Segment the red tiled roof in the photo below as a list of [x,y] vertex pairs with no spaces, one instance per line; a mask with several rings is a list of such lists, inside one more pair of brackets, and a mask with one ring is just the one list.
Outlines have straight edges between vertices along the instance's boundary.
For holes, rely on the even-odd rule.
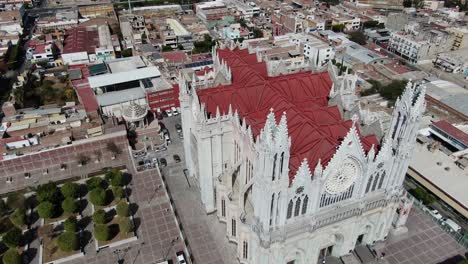
[[[233,80],[231,85],[202,89],[197,91],[201,102],[205,103],[207,112],[215,114],[217,105],[221,112],[227,113],[231,103],[233,110],[237,110],[241,118],[245,118],[246,122],[251,128],[255,138],[264,126],[267,115],[272,107],[277,123],[285,111],[287,116],[288,129],[292,142],[290,156],[290,169],[289,176],[291,182],[304,157],[308,159],[310,168],[314,168],[320,158],[324,167],[334,154],[338,145],[348,132],[352,124],[351,120],[343,121],[337,106],[328,106],[328,98],[332,84],[330,77],[327,72],[314,74],[308,72],[304,72],[274,77],[268,77],[265,62],[258,63],[255,54],[249,54],[247,50],[236,49],[232,50],[218,50],[218,56],[225,61],[231,68]],[[373,143],[376,147],[379,142],[375,136],[369,136],[361,139],[365,150],[368,151]]]
[[86,112],[90,112],[98,110],[99,106],[93,90],[89,85],[88,79],[89,75],[89,71],[87,65],[73,65],[68,67],[71,69],[81,69],[83,79],[71,81],[81,103],[84,105]]
[[70,53],[81,52],[85,51],[89,54],[93,54],[95,52],[95,48],[99,46],[99,40],[98,31],[85,28],[86,27],[80,27],[67,30],[64,42],[64,48],[63,53],[65,54]]
[[188,58],[185,52],[181,51],[172,51],[170,52],[164,52],[161,54],[164,59],[172,63],[183,63],[187,61],[188,59]]
[[432,125],[442,130],[451,136],[467,145],[468,145],[468,134],[461,130],[444,120],[440,120],[442,121],[433,122]]

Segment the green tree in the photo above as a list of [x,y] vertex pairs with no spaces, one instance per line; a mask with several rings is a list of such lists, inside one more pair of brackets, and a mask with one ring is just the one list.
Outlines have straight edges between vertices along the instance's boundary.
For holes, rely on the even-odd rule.
[[254,38],[262,38],[263,36],[263,32],[262,30],[257,28],[253,28],[252,30],[254,35]]
[[365,45],[367,43],[367,39],[365,34],[363,32],[359,31],[352,31],[354,32],[349,32],[348,35],[349,36],[351,41],[355,42],[361,45]]
[[52,218],[55,216],[56,212],[56,206],[50,202],[48,201],[43,201],[45,202],[41,202],[36,208],[37,211],[40,217],[45,219]]
[[10,220],[13,224],[19,228],[21,228],[25,225],[26,221],[26,214],[24,209],[20,208],[19,208],[15,210],[13,214],[10,215]]
[[89,199],[92,204],[96,206],[103,206],[108,204],[108,198],[107,191],[101,188],[95,188],[90,192]]
[[332,25],[332,31],[337,32],[343,32],[345,28],[345,25],[343,24],[335,24],[337,25]]
[[18,252],[18,250],[14,248],[10,248],[4,253],[2,258],[3,264],[22,264],[22,259]]
[[408,8],[410,8],[412,5],[412,0],[403,0],[403,7]]
[[79,207],[77,202],[74,198],[68,197],[63,201],[61,205],[64,212],[67,213],[74,213],[78,211]]
[[131,48],[127,49],[121,51],[121,56],[124,57],[129,57],[133,56],[133,53]]
[[108,226],[104,224],[94,225],[94,230],[93,232],[96,239],[96,240],[101,241],[106,241],[110,239],[110,231]]
[[112,191],[115,198],[117,199],[121,199],[125,197],[125,191],[122,187],[118,186],[114,186],[113,188],[112,186]]
[[113,186],[123,186],[127,184],[126,179],[125,180],[126,176],[121,171],[117,169],[113,169],[111,172],[112,175],[110,179],[110,184]]
[[162,47],[162,52],[174,51],[173,50],[173,48],[171,46],[167,45],[166,45]]
[[98,209],[100,210],[95,211],[92,217],[94,223],[99,224],[106,224],[107,222],[107,216],[106,212],[102,209]]
[[11,248],[15,248],[19,246],[21,241],[22,233],[22,232],[19,228],[15,227],[11,229],[6,233],[4,234],[2,238],[2,242],[8,247]]
[[117,204],[116,209],[117,215],[121,217],[128,217],[130,215],[130,211],[128,203],[125,201],[123,200]]
[[24,208],[25,206],[25,199],[24,195],[14,192],[16,193],[10,193],[7,197],[7,206],[11,209]]
[[70,182],[66,182],[61,188],[61,193],[62,193],[64,197],[77,198],[79,195],[80,189],[80,185],[76,183]]
[[76,218],[77,217],[71,216],[65,220],[63,224],[64,228],[65,231],[68,232],[74,233],[78,231],[78,226]]
[[94,189],[99,188],[103,188],[104,186],[104,182],[102,178],[98,177],[92,177],[86,181],[86,185],[88,190],[91,191]]
[[52,203],[55,204],[59,204],[63,197],[59,189],[56,184],[57,183],[51,182],[48,183],[40,185],[37,187],[36,196],[38,201],[41,202],[47,201]]
[[127,217],[120,217],[119,220],[119,228],[120,232],[122,232],[126,234],[133,231],[133,226],[131,220]]
[[63,251],[68,252],[73,251],[78,249],[79,245],[79,239],[76,233],[66,231],[58,236],[57,243],[58,247]]

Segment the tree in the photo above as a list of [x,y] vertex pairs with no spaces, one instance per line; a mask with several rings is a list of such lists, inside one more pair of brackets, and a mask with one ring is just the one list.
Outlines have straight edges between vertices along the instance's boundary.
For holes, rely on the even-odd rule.
[[100,210],[95,211],[92,217],[94,223],[99,224],[106,224],[107,222],[107,217],[106,212],[102,209],[98,209]]
[[25,204],[25,198],[22,194],[18,193],[14,192],[16,193],[10,193],[7,198],[7,206],[11,209],[24,208]]
[[174,51],[173,50],[173,48],[171,46],[167,45],[166,45],[162,47],[162,52]]
[[67,213],[73,213],[77,212],[79,208],[78,204],[74,198],[68,197],[63,201],[61,205],[64,212]]
[[65,220],[63,224],[64,228],[65,231],[68,232],[74,233],[78,231],[78,227],[76,217],[72,216],[71,216]]
[[424,7],[424,0],[413,0],[412,5],[414,8],[419,9]]
[[10,220],[13,224],[19,228],[21,228],[25,225],[26,221],[26,214],[24,209],[20,208],[17,208],[11,216],[10,214]]
[[70,182],[66,182],[61,188],[61,193],[62,193],[64,197],[68,198],[68,197],[72,198],[76,198],[79,196],[80,190],[80,185],[76,183]]
[[6,214],[6,212],[7,214],[9,210],[7,205],[3,199],[0,199],[0,216],[2,216]]
[[43,201],[45,202],[41,202],[36,208],[37,211],[40,217],[46,219],[54,217],[56,213],[56,209],[55,205],[48,201]]
[[122,200],[122,201],[117,204],[116,209],[117,215],[121,217],[128,217],[130,215],[130,211],[129,206],[127,202]]
[[355,42],[361,45],[365,45],[367,43],[366,39],[367,39],[365,34],[363,32],[359,31],[352,31],[354,32],[349,32],[348,35],[349,36],[351,41]]
[[117,156],[122,153],[121,149],[113,142],[108,142],[106,145],[107,150],[111,152],[114,156]]
[[[118,169],[114,169],[108,172],[109,173],[111,174],[110,180],[110,184],[113,186],[123,186],[127,184],[125,179],[125,175],[119,170]],[[107,176],[107,173],[106,174]]]
[[76,233],[66,231],[58,236],[57,243],[58,247],[63,251],[68,252],[73,251],[78,249],[79,245],[79,239]]
[[107,204],[108,202],[108,198],[107,191],[99,187],[94,189],[90,192],[89,199],[92,204],[96,206],[103,206]]
[[131,220],[127,217],[120,217],[119,220],[119,228],[120,232],[122,232],[126,234],[133,231],[133,226]]
[[119,186],[114,186],[113,188],[112,186],[112,191],[115,198],[120,199],[124,198],[125,196],[125,192],[123,188]]
[[337,32],[343,32],[344,28],[345,30],[345,25],[343,24],[335,24],[337,25],[332,25],[332,31]]
[[121,51],[121,56],[124,57],[129,57],[133,56],[133,53],[131,48],[126,49]]
[[2,258],[3,263],[6,264],[21,264],[22,262],[21,256],[19,254],[16,248],[9,248],[4,254]]
[[59,189],[55,183],[54,182],[50,182],[45,184],[40,185],[37,187],[36,196],[38,201],[41,202],[47,201],[52,203],[55,204],[59,204],[62,199],[63,198]]
[[8,247],[11,248],[15,248],[19,246],[21,241],[22,233],[22,232],[19,228],[15,227],[11,229],[6,233],[4,234],[2,238],[2,242]]
[[90,192],[91,191],[97,188],[103,188],[104,186],[104,182],[102,178],[98,177],[95,177],[91,178],[86,181],[87,188]]
[[91,159],[87,156],[83,154],[79,154],[77,157],[77,161],[79,165],[86,165],[90,160]]
[[254,38],[262,38],[263,36],[263,32],[262,30],[257,28],[253,28],[252,30],[254,35]]
[[110,239],[110,234],[109,227],[106,225],[104,224],[94,225],[94,231],[93,231],[95,238],[99,241],[106,241]]
[[412,0],[404,0],[403,3],[403,7],[408,8],[410,8],[412,5]]

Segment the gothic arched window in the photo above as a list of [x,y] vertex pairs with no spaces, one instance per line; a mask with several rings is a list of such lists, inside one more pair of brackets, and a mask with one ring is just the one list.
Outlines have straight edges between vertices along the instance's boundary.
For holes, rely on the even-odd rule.
[[371,175],[368,181],[366,188],[365,193],[368,193],[370,189],[372,183],[373,177],[372,175]]
[[379,174],[377,174],[372,185],[372,187],[371,191],[374,191],[376,188],[379,178]]
[[232,227],[231,232],[231,234],[234,238],[236,235],[236,220],[234,219],[232,219],[231,225],[232,223],[231,229]]
[[287,214],[287,219],[291,218],[292,214],[293,206],[293,200],[290,200],[288,205]]
[[248,258],[248,243],[247,241],[243,241],[243,258],[246,259]]
[[302,211],[301,214],[305,214],[307,210],[308,200],[308,196],[306,195],[303,201],[302,207]]
[[298,216],[300,211],[301,203],[301,199],[299,198],[297,198],[294,211],[294,216]]
[[280,164],[280,176],[282,174],[283,170],[284,155],[284,152],[281,153]]
[[400,121],[401,117],[401,112],[398,112],[397,121],[395,124],[394,128],[393,129],[392,135],[392,139],[395,139],[396,134],[401,120]]
[[274,157],[273,165],[272,176],[272,181],[276,180],[275,179],[275,173],[277,158],[277,154],[275,154]]
[[384,170],[381,176],[380,181],[378,185],[378,189],[380,189],[382,186],[384,181],[385,175],[386,177],[386,173]]
[[222,217],[225,217],[226,215],[226,205],[224,197],[221,201],[221,209]]
[[270,215],[270,220],[269,224],[272,225],[273,215],[274,210],[273,212],[274,206],[275,194],[272,194],[271,202]]

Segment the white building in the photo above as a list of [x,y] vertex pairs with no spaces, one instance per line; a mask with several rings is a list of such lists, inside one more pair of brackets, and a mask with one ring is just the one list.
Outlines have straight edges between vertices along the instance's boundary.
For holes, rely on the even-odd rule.
[[427,9],[435,11],[440,8],[443,8],[444,6],[444,1],[430,0],[425,0],[424,3],[424,9]]
[[348,109],[346,105],[331,106],[328,101],[329,96],[341,96],[340,101],[345,103],[348,96],[356,96],[345,91],[355,86],[354,76],[332,77],[337,81],[333,84],[328,73],[303,72],[272,77],[267,75],[264,62],[256,62],[256,55],[240,49],[219,49],[213,53],[215,78],[199,83],[187,83],[181,75],[179,81],[185,153],[189,173],[197,179],[202,201],[207,213],[215,213],[220,221],[226,223],[227,240],[236,244],[240,263],[264,264],[269,263],[308,264],[348,254],[358,244],[371,244],[385,239],[390,232],[402,232],[412,202],[406,198],[402,185],[414,145],[418,124],[425,107],[425,89],[410,84],[395,106],[390,133],[379,143],[375,136],[358,133],[356,115],[351,122],[342,119],[338,108]]
[[334,58],[334,52],[332,46],[327,43],[315,38],[310,38],[309,41],[304,44],[304,56],[313,64],[315,68],[320,68],[326,65],[330,60]]

